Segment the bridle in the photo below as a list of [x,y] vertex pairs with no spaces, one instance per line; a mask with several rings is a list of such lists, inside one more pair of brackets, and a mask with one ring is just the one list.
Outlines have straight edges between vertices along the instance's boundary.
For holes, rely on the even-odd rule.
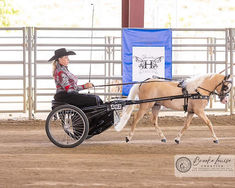
[[[213,95],[217,95],[219,98],[223,98],[229,95],[230,90],[231,92],[232,87],[229,88],[228,85],[229,84],[232,84],[232,81],[230,80],[228,80],[230,76],[231,75],[226,75],[228,76],[225,76],[223,80],[214,88],[215,89],[211,91],[202,87],[199,86],[195,91],[200,94],[201,93],[197,90],[198,88],[208,92],[209,94],[209,96],[213,94]],[[217,90],[216,89],[221,85],[222,85],[221,89],[219,93],[215,91]],[[227,82],[228,84],[226,84]]]

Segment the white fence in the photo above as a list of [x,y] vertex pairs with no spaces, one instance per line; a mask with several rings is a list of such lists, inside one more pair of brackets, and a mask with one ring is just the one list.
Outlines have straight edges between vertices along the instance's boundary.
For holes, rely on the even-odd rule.
[[[91,64],[91,81],[96,85],[112,83],[122,79],[121,50],[121,28],[38,28],[29,27],[25,28],[0,28],[0,113],[11,113],[15,112],[28,113],[28,116],[31,120],[33,114],[50,111],[51,101],[55,92],[55,87],[53,79],[51,75],[51,66],[47,61],[53,54],[55,49],[65,47],[76,52],[77,56],[70,56],[71,62],[69,69],[74,73],[79,75],[79,82],[84,83],[88,81],[89,77],[89,68]],[[233,77],[233,65],[234,60],[233,56],[235,44],[234,41],[234,29],[172,29],[173,33],[173,78],[177,78],[182,79],[197,74],[215,73],[225,69],[225,74],[231,74]],[[234,90],[232,90],[229,104],[224,107],[220,105],[215,96],[206,110],[213,110],[228,111],[232,114],[234,110]],[[122,94],[107,87],[89,91],[94,92],[102,97],[106,101],[113,97],[119,96]]]

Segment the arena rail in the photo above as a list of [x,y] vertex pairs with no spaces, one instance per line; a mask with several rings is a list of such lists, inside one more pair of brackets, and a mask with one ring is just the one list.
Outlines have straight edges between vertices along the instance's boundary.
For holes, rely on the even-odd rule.
[[[1,69],[0,76],[0,113],[26,113],[27,109],[27,86],[26,82],[27,80],[26,69],[27,63],[26,59],[27,53],[27,33],[26,28],[22,27],[10,27],[6,28],[0,28],[0,65]],[[17,67],[19,71],[13,72],[13,68]]]
[[[0,101],[1,107],[0,112],[5,113],[12,113],[16,112],[27,113],[30,120],[34,114],[46,112],[50,111],[50,103],[55,92],[54,82],[51,73],[51,66],[48,60],[56,48],[65,47],[78,53],[72,58],[70,67],[78,72],[80,83],[86,82],[89,78],[89,67],[91,64],[91,81],[96,84],[108,84],[122,81],[121,47],[121,28],[53,28],[33,27],[13,28],[8,28],[0,28],[0,32],[4,33],[0,36],[0,52],[1,56],[0,61],[1,70],[0,81],[1,85],[0,92]],[[180,28],[172,28],[173,38],[173,78],[183,79],[188,77],[193,74],[214,73],[225,69],[225,74],[231,74],[234,80],[233,66],[234,60],[233,54],[235,46],[234,37],[235,30],[231,28],[221,29],[214,28],[212,29],[194,28],[190,29]],[[215,96],[210,101],[207,111],[230,111],[230,115],[234,113],[234,90],[231,90],[231,95],[229,104],[225,106],[218,106],[218,100]],[[90,91],[102,96],[104,101],[108,101],[113,97],[121,96],[120,88],[115,88],[105,87]],[[20,73],[8,72],[15,65]],[[8,97],[17,98],[14,100]],[[91,30],[93,34],[91,39]],[[82,66],[81,70],[77,69]],[[18,109],[19,105],[22,108]]]

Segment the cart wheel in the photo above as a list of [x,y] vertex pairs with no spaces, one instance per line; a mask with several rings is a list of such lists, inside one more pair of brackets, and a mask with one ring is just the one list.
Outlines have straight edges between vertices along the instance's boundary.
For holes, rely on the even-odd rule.
[[86,138],[88,134],[89,130],[89,122],[87,117],[83,111],[77,107],[70,105],[61,105],[52,110],[48,116],[46,121],[46,125],[45,127],[47,135],[51,142],[55,144],[56,146],[64,148],[72,148],[77,146],[81,144]]

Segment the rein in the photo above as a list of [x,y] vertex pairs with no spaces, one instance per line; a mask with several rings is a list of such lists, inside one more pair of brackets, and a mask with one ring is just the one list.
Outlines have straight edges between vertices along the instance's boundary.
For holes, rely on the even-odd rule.
[[[229,76],[225,76],[223,80],[217,85],[216,86],[213,91],[211,91],[207,89],[200,86],[196,87],[198,88],[196,89],[195,88],[196,94],[189,94],[185,86],[183,86],[183,81],[178,84],[178,87],[181,87],[183,95],[176,96],[172,96],[160,98],[156,98],[147,100],[135,101],[129,101],[130,103],[128,104],[127,102],[125,105],[135,104],[139,104],[145,102],[149,102],[165,100],[170,100],[177,99],[177,97],[182,98],[184,99],[184,103],[183,108],[186,113],[188,109],[188,100],[189,98],[194,99],[200,99],[209,100],[210,95],[213,94],[217,95],[220,97],[226,96],[229,92],[231,89],[231,87],[229,91],[226,91],[225,87],[229,87],[224,84],[225,83],[232,83],[232,81],[226,80],[231,76],[227,75]],[[164,81],[157,80],[151,81],[144,80],[146,81],[138,82],[132,82],[116,84],[98,85],[94,86],[94,88],[96,87],[115,86],[126,85],[139,84],[155,82],[164,82]],[[208,92],[210,94],[208,95],[202,95],[197,89],[201,89]],[[153,78],[155,78],[163,80],[173,81],[177,81],[176,80],[160,77],[157,76]],[[221,85],[222,85],[220,93],[215,92],[215,90]],[[225,89],[226,93],[223,93]]]
[[99,87],[114,86],[127,85],[140,84],[144,83],[159,82],[165,82],[163,81],[143,81],[141,82],[132,82],[126,83],[114,84],[100,85],[96,85],[93,87]]
[[[126,85],[141,84],[145,83],[158,82],[165,82],[163,81],[156,80],[152,81],[150,81],[144,80],[146,81],[138,82],[130,82],[117,84],[113,84],[99,85],[94,85],[94,87],[104,87],[108,86],[106,87],[111,86],[119,86]],[[154,76],[153,79],[159,79],[171,81],[179,81],[175,79],[170,79],[162,77]]]
[[[214,94],[218,96],[223,96],[230,92],[229,91],[224,94],[222,94],[224,85],[224,83],[229,82],[227,83],[231,83],[233,82],[226,79],[229,78],[229,75],[224,77],[223,81],[218,84],[213,91],[211,91],[205,88],[199,86],[195,91],[196,91],[196,93],[202,96],[203,96],[205,95],[201,95],[201,93],[197,90],[198,88],[208,92],[210,97],[211,94]],[[138,84],[148,83],[155,82],[165,82],[163,81],[156,80],[152,81],[150,81],[144,80],[146,81],[138,82],[131,82],[115,84],[98,85],[94,85],[94,88],[98,87],[102,87],[117,86],[129,85]],[[164,77],[155,76],[152,78],[156,79],[156,78],[158,79],[172,81],[179,81],[175,79],[164,78]],[[215,90],[222,84],[223,84],[221,89],[220,93],[215,92]],[[184,93],[183,91],[184,95],[186,95],[185,91]]]

